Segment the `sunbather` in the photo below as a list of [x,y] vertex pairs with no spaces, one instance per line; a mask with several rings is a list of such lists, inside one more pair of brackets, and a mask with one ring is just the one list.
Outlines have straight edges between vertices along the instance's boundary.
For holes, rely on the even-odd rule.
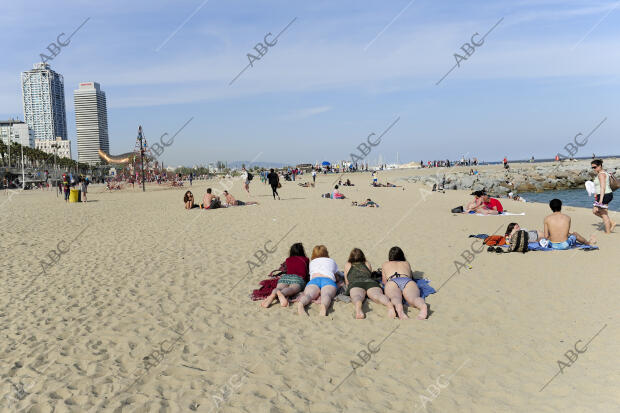
[[197,205],[194,204],[194,199],[193,195],[191,191],[187,191],[184,196],[185,209],[189,209],[188,210],[193,208]]
[[316,245],[313,249],[309,266],[310,279],[305,288],[303,294],[298,302],[298,313],[301,315],[307,315],[304,307],[320,295],[321,305],[320,314],[325,317],[332,300],[335,296],[337,291],[336,276],[338,269],[336,262],[329,257],[327,248],[323,245]]
[[379,207],[379,205],[377,204],[369,198],[365,201],[359,204],[357,201],[353,201],[352,204],[352,206],[366,207]]
[[212,188],[207,188],[205,196],[204,194],[202,208],[207,209],[215,209],[221,207],[221,203],[219,197],[212,194]]
[[594,236],[592,236],[589,241],[576,232],[570,232],[571,222],[571,218],[567,215],[561,213],[562,202],[558,199],[554,199],[550,201],[549,205],[553,213],[544,219],[544,237],[549,240],[549,247],[559,250],[565,250],[575,246],[577,242],[586,245],[593,245],[597,242]]
[[520,227],[518,223],[510,223],[507,228],[505,234],[505,238],[507,243],[509,243],[511,238],[513,234],[520,230],[525,230],[528,234],[528,242],[536,242],[544,237],[544,233],[540,231],[536,230],[529,230]]
[[354,248],[351,252],[347,263],[344,270],[345,278],[345,283],[347,287],[347,293],[355,307],[355,315],[356,319],[362,319],[366,317],[361,306],[366,296],[375,302],[385,305],[388,309],[388,318],[396,318],[396,313],[394,307],[389,298],[383,294],[379,282],[372,278],[372,270],[371,266],[366,260],[364,253],[359,248]]
[[332,194],[332,199],[343,199],[345,198],[344,194],[340,193],[338,185],[336,185]]
[[408,316],[404,313],[402,301],[403,297],[409,305],[419,309],[418,319],[426,319],[428,310],[426,303],[420,296],[420,291],[412,277],[412,272],[411,267],[405,258],[403,250],[396,246],[390,249],[388,256],[388,260],[382,266],[382,276],[385,290],[385,294],[391,301],[400,319],[408,319]]
[[238,200],[236,200],[226,189],[223,193],[226,201],[227,206],[238,206],[253,205],[257,205],[258,203],[259,202],[250,201],[246,202]]
[[464,211],[464,213],[468,213],[472,211],[477,211],[482,205],[483,204],[482,197],[483,192],[481,191],[474,191],[474,192],[470,194],[474,196],[474,200],[469,203],[466,207]]
[[308,274],[309,260],[306,256],[302,243],[295,243],[290,247],[289,257],[285,260],[286,270],[286,274],[281,275],[278,281],[276,289],[273,290],[270,296],[265,299],[260,305],[265,308],[269,307],[277,295],[282,307],[287,307],[289,303],[287,297],[291,296],[301,291],[305,286],[308,281]]

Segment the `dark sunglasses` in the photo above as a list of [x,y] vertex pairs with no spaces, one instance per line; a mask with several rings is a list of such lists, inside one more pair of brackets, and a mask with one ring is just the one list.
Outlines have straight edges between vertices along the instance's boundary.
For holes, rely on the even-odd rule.
[[592,166],[591,169],[597,169],[598,166]]

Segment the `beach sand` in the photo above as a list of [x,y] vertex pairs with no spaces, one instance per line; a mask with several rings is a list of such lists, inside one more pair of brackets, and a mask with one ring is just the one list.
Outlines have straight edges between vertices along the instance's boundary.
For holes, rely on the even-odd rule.
[[[0,411],[55,412],[113,411],[118,412],[419,412],[620,412],[620,326],[618,318],[620,231],[605,236],[591,210],[564,207],[572,217],[573,229],[587,237],[596,233],[601,250],[496,254],[481,249],[468,234],[502,233],[509,222],[516,221],[529,229],[541,229],[548,206],[502,200],[506,209],[527,214],[519,217],[483,217],[450,214],[449,210],[470,200],[467,191],[432,192],[398,179],[414,174],[438,171],[399,170],[380,173],[380,181],[404,184],[407,188],[370,188],[370,173],[345,174],[357,186],[340,188],[349,199],[333,200],[320,198],[332,189],[336,175],[318,175],[317,188],[300,188],[296,182],[311,180],[308,175],[294,182],[283,182],[280,201],[271,200],[270,189],[255,178],[248,197],[237,179],[229,190],[237,199],[258,201],[261,205],[214,210],[184,210],[181,202],[185,189],[148,185],[145,194],[138,187],[107,193],[102,185],[91,185],[87,204],[66,204],[51,190],[1,195],[2,248]],[[248,297],[269,272],[279,267],[293,242],[303,242],[308,255],[315,244],[324,244],[342,269],[352,247],[362,248],[374,269],[382,265],[391,246],[401,246],[417,275],[427,278],[438,292],[427,298],[431,313],[427,321],[416,320],[417,309],[409,308],[410,321],[388,320],[385,307],[372,303],[364,305],[368,319],[355,321],[353,304],[336,302],[324,319],[315,303],[308,308],[309,317],[298,317],[295,306],[281,308],[277,301],[267,310]],[[221,180],[195,181],[191,189],[199,201],[208,185],[221,194]],[[380,209],[351,207],[351,201],[370,197],[380,205]]]

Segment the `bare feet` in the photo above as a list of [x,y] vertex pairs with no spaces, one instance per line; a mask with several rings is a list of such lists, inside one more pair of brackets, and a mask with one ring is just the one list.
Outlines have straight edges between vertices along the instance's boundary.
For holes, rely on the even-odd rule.
[[398,316],[400,320],[406,320],[410,318],[404,313],[404,310],[402,310],[398,312]]
[[265,308],[268,308],[271,304],[275,298],[276,296],[275,292],[272,292],[266,299],[261,302],[261,306]]
[[596,236],[592,235],[589,240],[589,245],[595,245],[597,242]]
[[421,320],[425,320],[427,318],[428,314],[428,306],[425,304],[424,304],[419,313],[417,317],[417,318]]
[[305,305],[304,307],[303,303],[299,302],[297,305],[298,313],[300,315],[308,316],[308,315],[305,310]]
[[320,315],[322,316],[326,316],[327,314],[327,307],[325,305],[321,304],[320,309]]
[[280,302],[280,305],[283,307],[288,307],[289,303],[288,300],[280,290],[279,289],[276,293]]
[[396,312],[393,306],[392,306],[388,308],[388,318],[393,319],[396,317]]
[[613,232],[613,231],[617,224],[616,222],[611,221],[610,231],[609,233]]
[[356,313],[355,318],[358,319],[364,319],[365,317],[365,315],[361,309],[360,310],[356,310]]

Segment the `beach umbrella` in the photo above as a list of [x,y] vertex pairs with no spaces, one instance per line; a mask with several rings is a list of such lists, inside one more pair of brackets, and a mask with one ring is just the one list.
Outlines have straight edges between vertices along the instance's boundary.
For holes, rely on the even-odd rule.
[[330,164],[330,162],[324,161],[323,163],[322,161],[322,166],[329,166]]

